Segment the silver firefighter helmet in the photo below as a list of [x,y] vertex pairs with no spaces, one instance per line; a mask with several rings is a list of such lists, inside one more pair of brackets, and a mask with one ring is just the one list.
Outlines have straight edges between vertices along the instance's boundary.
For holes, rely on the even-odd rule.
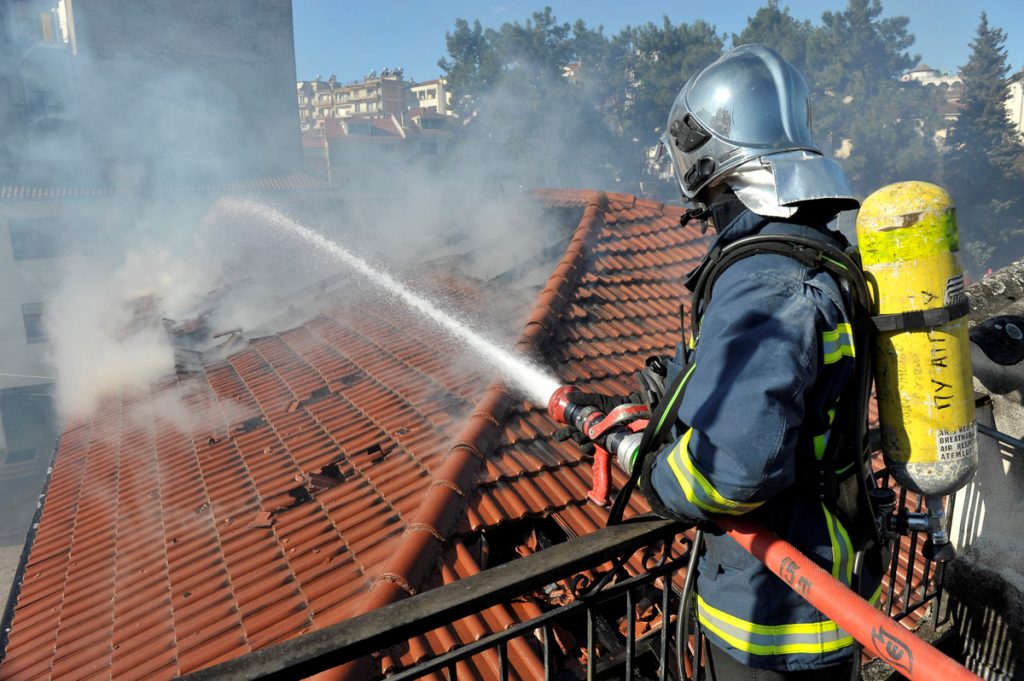
[[854,208],[859,204],[838,163],[824,157],[812,137],[810,95],[806,82],[798,70],[768,47],[752,44],[736,47],[690,78],[677,96],[670,112],[663,141],[669,152],[676,178],[685,197],[702,201],[701,190],[728,182],[730,174],[743,166],[748,170],[754,161],[772,172],[778,206],[794,206],[803,202],[822,199],[839,200],[844,208]]

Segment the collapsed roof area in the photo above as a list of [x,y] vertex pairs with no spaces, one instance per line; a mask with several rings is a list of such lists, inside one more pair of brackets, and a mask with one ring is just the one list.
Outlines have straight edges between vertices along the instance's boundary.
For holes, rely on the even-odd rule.
[[[339,290],[337,302],[323,313],[286,331],[246,341],[225,356],[184,367],[141,393],[108,398],[94,414],[66,425],[36,528],[27,548],[0,671],[2,679],[60,678],[74,671],[81,678],[172,678],[347,619],[412,594],[471,575],[552,542],[588,534],[604,525],[607,510],[587,502],[591,468],[574,447],[554,441],[543,406],[524,402],[435,328],[417,319],[393,320],[363,293]],[[681,209],[625,195],[575,191],[540,191],[533,196],[549,210],[570,219],[568,245],[533,303],[517,348],[551,368],[563,382],[616,395],[634,391],[634,374],[648,355],[670,352],[679,338],[679,304],[687,300],[681,280],[699,261],[708,240],[693,223],[680,228]],[[567,594],[551,592],[489,609],[482,617],[460,620],[349,671],[352,679],[395,669],[534,616]],[[533,679],[544,675],[527,641],[511,660],[515,677]],[[490,303],[458,289],[456,280],[437,280],[470,310]],[[491,679],[495,671],[481,662],[472,675]],[[569,665],[576,655],[568,636],[562,646]],[[628,513],[645,511],[638,497]]]

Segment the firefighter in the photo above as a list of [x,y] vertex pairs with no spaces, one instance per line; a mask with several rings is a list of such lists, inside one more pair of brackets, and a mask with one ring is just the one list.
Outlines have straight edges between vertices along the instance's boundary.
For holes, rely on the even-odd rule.
[[[682,371],[684,392],[667,444],[646,456],[640,486],[655,512],[703,525],[706,547],[698,565],[696,617],[710,647],[710,664],[718,681],[737,679],[842,679],[850,676],[855,641],[715,526],[715,517],[751,514],[849,586],[854,580],[855,547],[850,522],[810,482],[807,475],[829,442],[837,402],[853,372],[855,351],[850,324],[849,304],[839,283],[830,274],[786,255],[763,253],[740,260],[719,273],[706,309],[699,310],[699,329],[690,329],[691,349],[680,343],[666,382]],[[663,141],[684,197],[695,207],[684,219],[698,217],[717,231],[708,253],[753,234],[800,235],[845,248],[847,240],[827,226],[839,213],[859,205],[838,164],[824,156],[811,137],[810,93],[801,74],[773,50],[756,44],[737,47],[690,78],[673,103]],[[630,434],[607,447],[631,471],[640,434]],[[622,400],[573,392],[572,402],[610,408]],[[857,586],[864,598],[877,598],[878,578],[866,573]],[[707,258],[685,281],[690,290],[708,265]]]

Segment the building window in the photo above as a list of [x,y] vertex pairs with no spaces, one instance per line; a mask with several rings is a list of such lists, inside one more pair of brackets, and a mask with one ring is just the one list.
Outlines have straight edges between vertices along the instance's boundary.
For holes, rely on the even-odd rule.
[[13,464],[22,463],[34,460],[36,453],[36,448],[28,448],[26,449],[12,450],[8,451],[4,460],[5,464]]
[[60,220],[49,218],[38,218],[34,219],[13,220],[10,224],[10,235],[14,260],[21,260],[58,257],[64,254],[65,227]]
[[22,310],[26,339],[28,343],[35,343],[47,341],[43,323],[43,315],[44,307],[43,303],[26,303],[22,305]]

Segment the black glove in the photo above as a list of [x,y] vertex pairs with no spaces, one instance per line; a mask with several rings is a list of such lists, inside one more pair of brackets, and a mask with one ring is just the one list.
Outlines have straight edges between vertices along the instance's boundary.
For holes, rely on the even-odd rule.
[[609,396],[596,393],[575,392],[571,392],[568,396],[570,402],[577,405],[584,406],[592,406],[596,407],[601,411],[606,414],[610,412],[615,408],[624,404],[640,404],[642,401],[638,393],[632,393],[626,397],[618,396]]
[[[615,408],[624,404],[640,404],[641,400],[638,393],[631,393],[628,397],[616,396],[609,396],[595,393],[573,392],[569,394],[569,402],[581,406],[593,406],[606,414]],[[570,440],[574,441],[585,456],[593,456],[595,445],[586,434],[571,425],[567,425],[557,429],[552,436],[559,442]]]
[[584,456],[590,457],[593,456],[595,449],[594,443],[582,432],[572,426],[564,426],[554,431],[553,436],[556,441],[563,442],[571,439],[578,447]]

